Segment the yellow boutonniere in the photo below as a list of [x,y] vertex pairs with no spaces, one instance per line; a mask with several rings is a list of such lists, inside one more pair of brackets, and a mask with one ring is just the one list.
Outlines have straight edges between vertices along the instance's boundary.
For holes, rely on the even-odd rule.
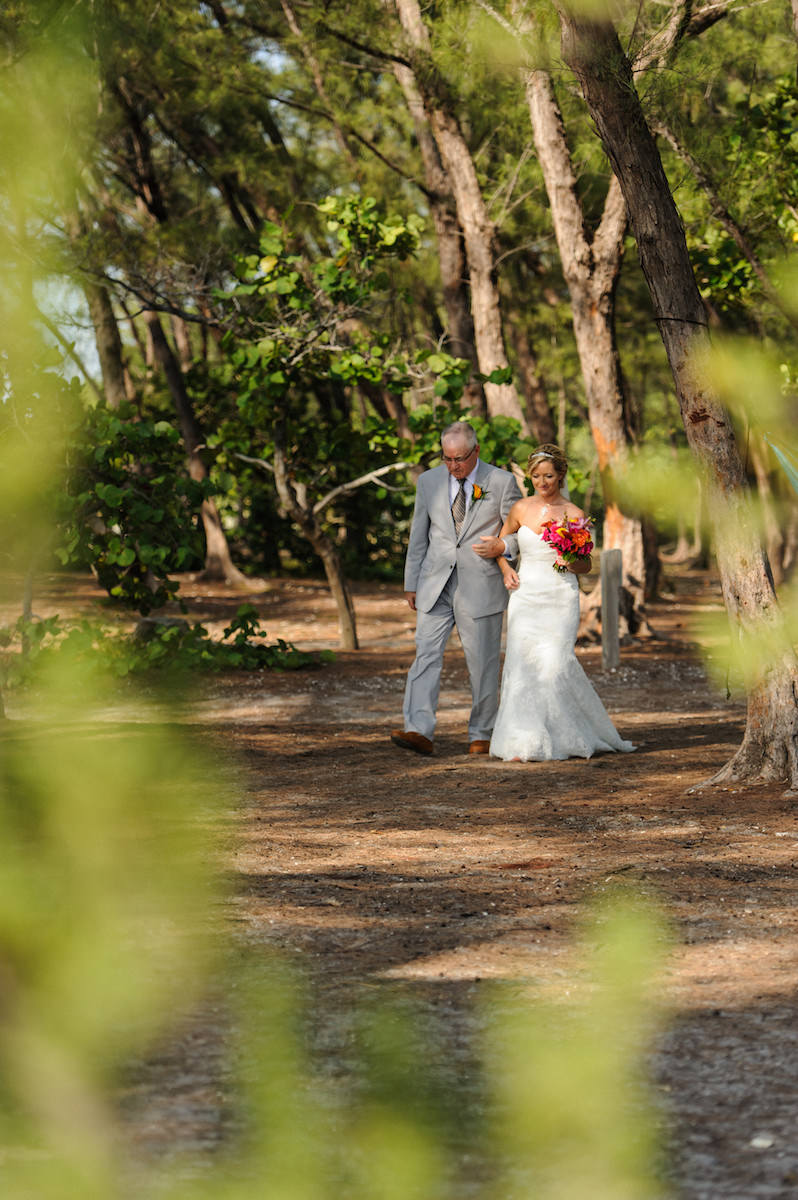
[[483,488],[474,483],[472,491],[472,501],[477,501],[483,499],[485,495]]

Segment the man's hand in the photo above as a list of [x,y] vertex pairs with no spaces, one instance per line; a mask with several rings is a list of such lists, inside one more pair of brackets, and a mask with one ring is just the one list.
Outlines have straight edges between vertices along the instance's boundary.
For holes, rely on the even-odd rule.
[[494,559],[503,556],[506,548],[504,540],[498,537],[489,535],[481,535],[479,543],[472,544],[472,549],[479,557],[487,559]]
[[405,598],[409,606],[412,611],[416,611],[416,592],[404,592]]

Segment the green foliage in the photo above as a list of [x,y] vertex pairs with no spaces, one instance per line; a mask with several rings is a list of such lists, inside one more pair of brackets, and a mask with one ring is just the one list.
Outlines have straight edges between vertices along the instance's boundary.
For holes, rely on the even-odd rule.
[[162,671],[173,675],[187,671],[288,670],[317,666],[334,660],[333,652],[303,652],[282,639],[269,643],[254,605],[241,605],[220,639],[213,639],[204,626],[179,619],[154,619],[142,622],[131,635],[92,620],[62,621],[56,617],[39,620],[18,619],[12,627],[0,627],[0,683],[7,688],[35,683],[53,661],[68,663],[80,675],[107,672],[116,679]]
[[[742,50],[746,35],[738,27],[729,50],[729,75],[718,80],[717,106],[723,119],[719,129],[683,130],[681,136],[708,177],[717,196],[739,228],[751,252],[767,273],[772,275],[782,256],[791,251],[798,238],[798,171],[798,140],[795,134],[795,117],[798,110],[798,93],[794,73],[780,74],[778,61],[760,61],[762,30],[755,45],[756,65],[747,64]],[[784,335],[785,329],[777,308],[773,307],[748,256],[718,219],[714,203],[688,178],[681,186],[681,207],[688,225],[690,251],[702,293],[729,328]]]
[[231,292],[220,293],[219,298],[238,316],[235,335],[227,339],[239,389],[237,404],[246,417],[274,417],[274,406],[289,398],[292,387],[313,391],[313,384],[330,377],[334,384],[379,383],[401,393],[410,383],[405,362],[390,354],[388,336],[371,333],[366,310],[389,280],[376,267],[387,260],[407,258],[417,247],[421,221],[413,213],[406,219],[387,215],[373,198],[329,197],[319,206],[334,244],[332,252],[310,260],[290,250],[288,233],[272,222],[266,224],[260,238],[260,255],[248,255],[240,262],[241,279]]
[[[120,727],[89,725],[94,706],[107,707],[112,696],[96,686],[86,693],[72,673],[55,670],[43,677],[38,720],[4,727],[0,760],[0,960],[8,1003],[0,1029],[0,1125],[8,1152],[1,1167],[6,1200],[112,1196],[119,1186],[110,1097],[130,1056],[145,1050],[205,980],[213,952],[207,934],[207,910],[219,893],[208,869],[210,817],[224,792],[223,780],[201,748],[151,720]],[[45,718],[48,710],[59,714],[55,724]]]
[[718,227],[709,226],[702,240],[694,243],[691,248],[691,257],[700,291],[704,299],[710,299],[720,312],[730,315],[737,314],[744,308],[753,291],[758,285],[754,271],[749,261],[743,257],[733,238]]
[[4,978],[16,1000],[0,1028],[0,1120],[11,1151],[2,1165],[6,1200],[58,1200],[71,1195],[109,1197],[129,1189],[130,1175],[114,1113],[131,1061],[167,1047],[186,1015],[201,1020],[208,987],[233,1017],[224,1097],[238,1112],[225,1152],[203,1161],[135,1161],[136,1190],[186,1200],[244,1200],[254,1194],[320,1200],[344,1195],[353,1200],[438,1200],[472,1191],[488,1200],[531,1194],[538,1200],[591,1196],[599,1200],[641,1200],[661,1194],[655,1171],[659,1150],[642,1064],[659,1017],[652,981],[668,944],[656,914],[634,898],[610,897],[597,906],[583,934],[566,992],[546,1000],[532,987],[484,987],[462,1061],[445,1061],[434,1030],[426,1030],[414,1000],[384,984],[367,1005],[352,997],[338,1018],[353,1028],[346,1073],[335,1073],[308,1049],[307,1028],[319,1027],[310,997],[313,983],[274,954],[221,951],[207,912],[224,898],[213,863],[220,858],[217,814],[234,800],[225,780],[196,743],[151,720],[98,728],[85,722],[101,691],[80,692],[70,671],[46,677],[45,703],[60,712],[66,702],[80,725],[37,723],[21,737],[6,733],[0,778],[0,933]]
[[641,1056],[657,1022],[649,990],[652,973],[667,946],[668,934],[652,908],[630,894],[616,891],[595,905],[581,931],[581,957],[574,986],[583,993],[566,1006],[557,998],[525,1004],[500,1003],[491,1020],[495,1084],[501,1099],[493,1130],[498,1145],[505,1147],[508,1191],[521,1180],[535,1200],[590,1196],[600,1200],[637,1200],[662,1194],[663,1189],[651,1171],[656,1155],[655,1117],[641,1076]]
[[[268,224],[262,234],[259,254],[242,260],[240,282],[222,298],[235,323],[228,336],[228,361],[216,378],[236,397],[209,441],[223,463],[242,475],[239,453],[271,463],[277,450],[286,462],[292,489],[309,511],[330,493],[397,457],[397,437],[387,458],[374,463],[375,446],[388,450],[392,429],[370,411],[360,421],[353,416],[353,389],[385,391],[401,396],[413,381],[412,364],[376,326],[393,264],[410,256],[418,244],[420,221],[413,213],[406,219],[388,213],[371,198],[330,197],[318,206],[325,219],[329,245],[315,257],[295,253],[295,231]],[[401,526],[397,528],[393,502],[395,482],[386,480],[375,500],[373,486],[338,492],[333,502],[315,511],[327,535],[334,541],[346,568],[362,571],[368,563],[376,570],[401,558]],[[271,490],[267,473],[245,476],[249,509],[265,510],[260,495]],[[294,545],[300,561],[308,558],[308,546],[287,537],[282,527],[283,544]],[[403,510],[407,502],[399,496],[395,503]]]
[[[468,421],[475,430],[480,448],[480,457],[485,461],[501,465],[516,462],[525,467],[527,458],[535,447],[534,441],[522,439],[520,433],[520,423],[514,418],[504,416],[484,417],[475,416],[455,403],[448,407],[421,404],[409,414],[408,421],[414,436],[414,442],[400,444],[400,453],[413,461],[418,461],[433,465],[440,459],[440,432],[446,425],[461,420]],[[463,360],[451,360],[457,364]]]
[[[416,214],[410,214],[407,220],[395,215],[386,215],[378,201],[373,196],[359,197],[351,195],[347,197],[329,196],[317,207],[326,219],[326,230],[335,234],[344,254],[352,257],[362,271],[369,272],[388,252],[402,261],[415,252],[424,226],[423,219]],[[337,265],[340,269],[346,262],[339,253]]]
[[102,405],[87,409],[75,429],[68,450],[70,468],[62,504],[63,540],[56,552],[63,565],[90,566],[109,595],[121,605],[145,614],[173,599],[179,587],[169,572],[185,570],[201,561],[201,540],[195,525],[195,512],[209,492],[208,486],[191,480],[185,473],[184,453],[177,431],[168,421],[139,416],[132,408],[112,410]]

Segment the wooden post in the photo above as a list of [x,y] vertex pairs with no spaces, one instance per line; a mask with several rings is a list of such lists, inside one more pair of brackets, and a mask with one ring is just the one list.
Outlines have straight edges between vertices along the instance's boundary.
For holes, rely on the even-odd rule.
[[622,551],[618,549],[609,549],[602,552],[600,558],[602,647],[602,665],[605,670],[616,670],[619,664],[619,623],[622,570]]

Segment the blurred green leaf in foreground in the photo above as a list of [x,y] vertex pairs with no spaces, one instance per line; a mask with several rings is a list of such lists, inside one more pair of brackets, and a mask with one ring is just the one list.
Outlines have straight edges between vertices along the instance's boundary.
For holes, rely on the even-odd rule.
[[[96,675],[78,678],[64,655],[37,679],[38,701],[26,718],[0,724],[0,1192],[5,1200],[102,1200],[130,1196],[358,1200],[462,1199],[467,1181],[472,1196],[636,1200],[655,1194],[653,1128],[638,1071],[651,1021],[651,955],[661,940],[655,923],[638,911],[599,916],[586,941],[592,965],[577,967],[579,1002],[542,1007],[532,993],[510,1006],[490,991],[483,1021],[493,1030],[483,1053],[473,1048],[474,1076],[462,1080],[463,1096],[434,1086],[411,1013],[382,1004],[365,1016],[360,1084],[322,1085],[307,1050],[301,989],[274,961],[215,957],[213,936],[223,847],[218,831],[220,805],[229,810],[229,761],[212,770],[206,756],[130,689]],[[37,204],[69,214],[77,188],[94,93],[81,50],[80,5],[14,6],[3,26],[7,54],[0,86],[0,261],[9,284],[0,302],[0,579],[3,599],[21,594],[23,580],[49,548],[53,498],[65,481],[64,430],[70,426],[74,392],[52,368],[37,319],[35,291],[49,271]],[[130,1160],[116,1108],[122,1074],[172,1035],[185,1014],[199,1012],[211,986],[231,1003],[242,1081],[229,1090],[239,1123],[217,1160],[174,1167]],[[468,1179],[452,1109],[482,1088],[485,1119],[476,1100],[462,1119],[482,1165],[476,1181]]]

